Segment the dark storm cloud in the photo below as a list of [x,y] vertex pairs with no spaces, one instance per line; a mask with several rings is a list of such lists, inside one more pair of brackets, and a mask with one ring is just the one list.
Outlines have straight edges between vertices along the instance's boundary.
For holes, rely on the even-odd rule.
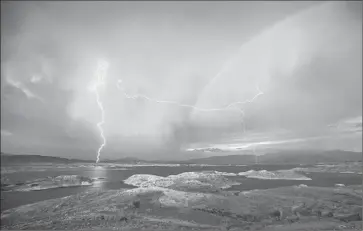
[[[106,79],[106,85],[99,91],[106,111],[104,128],[108,143],[105,149],[105,156],[126,155],[130,153],[151,153],[176,151],[192,142],[210,142],[219,139],[223,135],[241,131],[241,115],[233,113],[224,112],[214,116],[212,112],[196,116],[193,110],[167,105],[163,105],[137,100],[127,100],[116,86],[117,80],[122,79],[126,90],[131,94],[144,94],[158,99],[169,100],[206,107],[213,107],[231,100],[244,100],[256,94],[253,76],[245,81],[235,71],[232,77],[222,76],[221,81],[211,87],[205,87],[231,56],[235,55],[239,47],[276,22],[316,4],[311,2],[157,2],[2,2],[1,17],[2,42],[1,81],[1,124],[3,149],[8,144],[8,151],[15,150],[16,142],[23,145],[17,152],[36,152],[41,150],[59,155],[83,155],[88,157],[94,155],[101,141],[96,125],[101,119],[94,92],[88,91],[90,84],[94,83],[97,60],[104,59],[110,63]],[[291,73],[274,74],[266,85],[261,87],[265,94],[257,102],[246,107],[246,130],[258,130],[284,128],[296,131],[309,129],[309,134],[315,134],[317,129],[340,119],[361,114],[361,74],[361,47],[353,46],[336,51],[349,51],[331,59],[314,56],[307,68],[300,68]],[[324,22],[328,24],[337,23],[330,31],[343,31],[347,35],[338,37],[355,44],[361,41],[360,32],[352,33],[350,23],[361,22],[361,15],[357,10],[362,5],[352,3],[346,8],[332,8],[333,13],[321,15],[340,16],[340,20]],[[210,123],[209,118],[219,119]],[[283,51],[285,57],[291,53]],[[336,46],[340,41],[333,41]],[[243,66],[237,62],[233,65]]]

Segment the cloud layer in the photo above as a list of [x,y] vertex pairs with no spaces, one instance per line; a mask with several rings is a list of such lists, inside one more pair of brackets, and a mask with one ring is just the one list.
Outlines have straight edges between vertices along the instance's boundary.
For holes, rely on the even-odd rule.
[[330,3],[278,3],[258,2],[202,3],[182,2],[149,3],[113,2],[105,3],[89,2],[3,2],[1,12],[2,41],[1,82],[1,110],[2,150],[11,152],[36,153],[94,158],[100,139],[96,124],[101,118],[95,95],[89,88],[96,79],[95,73],[97,61],[103,59],[110,63],[106,84],[100,91],[106,114],[104,128],[108,143],[104,156],[124,156],[133,153],[148,155],[174,152],[195,142],[213,142],[231,134],[241,136],[241,115],[232,111],[213,113],[199,113],[190,109],[138,100],[127,100],[116,86],[118,80],[122,79],[125,90],[130,94],[144,94],[160,100],[171,100],[206,108],[220,107],[234,101],[242,101],[255,96],[257,84],[264,93],[255,103],[244,106],[245,112],[246,129],[251,132],[259,131],[267,134],[283,129],[302,136],[319,135],[323,128],[340,120],[361,115],[362,95],[362,75],[361,68],[362,58],[361,3],[334,2]]

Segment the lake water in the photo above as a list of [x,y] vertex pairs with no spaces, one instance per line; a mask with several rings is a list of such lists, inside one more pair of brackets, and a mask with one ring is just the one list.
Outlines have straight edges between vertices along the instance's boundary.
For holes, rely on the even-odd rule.
[[[1,192],[1,209],[4,210],[22,205],[33,203],[49,199],[59,198],[83,192],[88,190],[97,188],[104,189],[113,189],[132,188],[134,187],[123,183],[124,180],[135,174],[149,174],[161,176],[166,176],[178,174],[185,172],[204,171],[216,171],[233,173],[237,173],[252,170],[263,170],[272,171],[286,169],[291,169],[295,167],[303,167],[294,165],[252,165],[250,166],[179,166],[175,167],[163,166],[151,166],[133,167],[121,170],[120,169],[92,167],[72,168],[49,168],[44,171],[35,171],[19,172],[4,174],[12,183],[19,183],[47,177],[53,177],[61,175],[79,175],[91,178],[96,178],[101,179],[100,182],[92,186],[85,186],[62,188],[49,189],[37,191],[19,192]],[[240,177],[232,177],[242,185],[233,186],[227,190],[236,190],[240,191],[258,189],[264,189],[303,184],[310,186],[317,186],[328,187],[336,185],[334,184],[358,185],[362,183],[361,175],[337,173],[310,173],[307,176],[313,179],[309,181],[285,180],[263,180]]]

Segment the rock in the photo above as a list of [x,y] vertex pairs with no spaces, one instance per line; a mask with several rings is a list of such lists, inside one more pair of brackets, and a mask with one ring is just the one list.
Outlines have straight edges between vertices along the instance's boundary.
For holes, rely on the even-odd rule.
[[344,222],[359,221],[363,220],[362,219],[358,213],[355,213],[351,214],[334,214],[334,218]]
[[322,211],[319,209],[312,209],[311,211],[312,215],[314,215],[320,218],[321,216],[322,218]]
[[309,178],[292,170],[286,170],[272,171],[262,170],[258,171],[252,170],[248,170],[250,171],[242,172],[238,173],[239,176],[244,176],[248,178],[252,178],[270,180],[311,180],[311,178]]
[[77,175],[59,175],[61,176],[53,177],[49,177],[38,179],[32,180],[32,181],[16,183],[13,187],[12,185],[11,190],[13,191],[27,191],[42,190],[54,188],[65,187],[69,187],[86,185],[88,186],[93,184],[93,180],[89,178]]
[[295,205],[291,207],[291,211],[293,215],[298,216],[300,216],[301,212],[303,212],[305,205],[305,203],[303,202],[298,205]]
[[288,216],[284,219],[287,220],[289,223],[293,223],[299,221],[299,217],[295,215],[291,215],[293,216]]
[[304,188],[308,187],[308,186],[304,184],[299,184],[301,185],[295,186],[293,187],[300,188]]
[[118,220],[121,221],[128,222],[128,218],[126,217],[122,217]]
[[356,213],[360,215],[361,218],[362,216],[362,211],[363,213],[362,208],[361,206],[355,206],[351,211],[353,212],[351,213]]
[[273,210],[273,211],[269,213],[269,216],[277,220],[281,220],[282,218],[283,213],[282,210],[278,209],[277,209]]
[[298,211],[301,216],[308,216],[312,215],[312,210],[309,208],[302,208]]
[[333,217],[333,212],[332,211],[324,210],[322,211],[321,212],[321,217]]
[[132,202],[132,206],[137,209],[141,208],[140,207],[140,203],[141,205],[140,200],[136,200]]
[[130,177],[124,181],[124,183],[138,187],[148,188],[153,187],[157,187],[175,189],[185,191],[182,189],[199,189],[197,190],[206,189],[209,191],[228,188],[239,183],[230,180],[223,176],[226,173],[221,173],[213,171],[209,172],[186,172],[176,175],[171,175],[167,177],[163,177],[159,176],[144,174],[137,174]]

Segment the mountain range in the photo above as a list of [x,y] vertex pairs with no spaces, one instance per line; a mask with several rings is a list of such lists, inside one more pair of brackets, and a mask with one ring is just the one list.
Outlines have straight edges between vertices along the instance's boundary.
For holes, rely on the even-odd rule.
[[57,157],[50,156],[34,155],[19,155],[15,154],[1,153],[1,165],[17,164],[38,163],[49,163],[60,164],[81,163],[90,163],[95,161],[76,159],[72,159]]
[[[149,161],[131,157],[103,160],[102,163],[143,164],[152,163],[175,164],[196,164],[219,165],[239,165],[262,164],[306,164],[329,163],[352,162],[362,162],[362,152],[358,152],[338,150],[323,151],[311,150],[291,150],[285,151],[278,151],[258,156],[249,154],[245,155],[226,155],[212,156],[203,158],[191,159],[183,161],[169,161],[159,160]],[[94,163],[94,161],[77,159],[71,159],[58,157],[35,155],[16,155],[1,153],[1,165],[23,164],[32,163],[52,163],[59,164],[82,163]]]
[[302,151],[300,150],[291,150],[287,151],[283,150],[285,151],[280,151],[257,156],[255,155],[239,155],[213,156],[205,158],[192,159],[187,162],[198,164],[208,164],[212,165],[223,164],[230,164],[234,165],[251,164],[306,164],[329,163],[344,162],[353,162],[362,161],[362,152],[357,152],[338,150],[325,151],[307,150]]

